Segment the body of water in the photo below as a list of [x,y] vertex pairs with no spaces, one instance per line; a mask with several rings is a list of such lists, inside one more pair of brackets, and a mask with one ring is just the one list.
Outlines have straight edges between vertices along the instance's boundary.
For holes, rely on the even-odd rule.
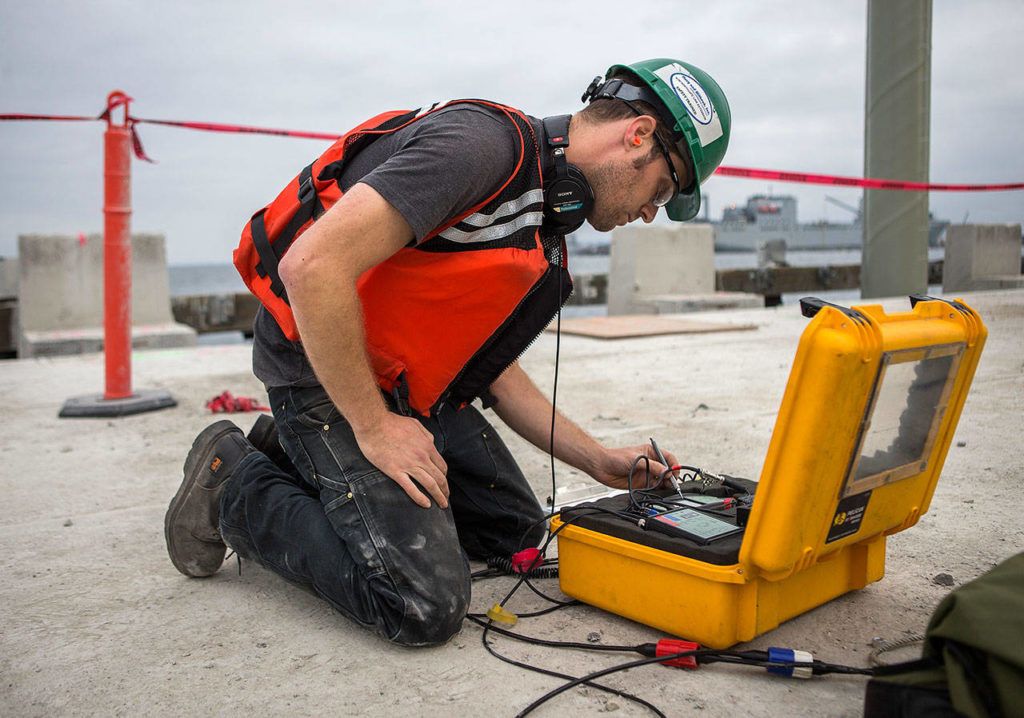
[[240,293],[248,291],[236,269],[232,264],[202,265],[169,265],[169,289],[171,297],[195,295]]
[[[791,250],[786,252],[786,261],[792,266],[860,265],[862,257],[860,249],[839,249],[835,250]],[[610,264],[609,255],[570,255],[569,268],[573,274],[593,274],[608,273]],[[714,255],[714,266],[716,270],[735,269],[757,269],[757,252],[719,252]],[[944,248],[928,248],[929,261],[943,259],[944,255]]]
[[[235,268],[230,264],[210,265],[176,265],[169,267],[170,295],[177,296],[243,292],[247,291]],[[814,266],[859,264],[861,260],[861,250],[806,250],[787,252],[786,257],[789,264],[795,266]],[[573,274],[600,274],[609,272],[610,259],[608,255],[570,255],[569,267]],[[753,252],[726,252],[715,254],[715,269],[732,269],[757,268],[757,255]],[[929,248],[929,260],[942,259],[945,251],[941,248]]]

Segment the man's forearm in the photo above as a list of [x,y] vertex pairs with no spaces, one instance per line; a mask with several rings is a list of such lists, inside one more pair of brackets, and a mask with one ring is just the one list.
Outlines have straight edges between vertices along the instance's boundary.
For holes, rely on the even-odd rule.
[[[653,447],[649,444],[616,448],[605,447],[562,414],[555,412],[554,444],[551,448],[551,427],[552,405],[516,363],[492,385],[491,390],[498,400],[494,410],[510,428],[544,451],[552,449],[554,456],[568,464],[585,472],[601,483],[614,488],[647,486],[670,467],[661,464]],[[637,474],[637,459],[642,455],[648,460]],[[665,451],[666,460],[674,465],[676,461],[674,454]]]
[[494,410],[503,421],[515,432],[545,452],[552,450],[555,457],[593,476],[601,454],[605,449],[587,433],[559,412],[555,413],[554,447],[551,447],[551,426],[552,404],[516,362],[492,385],[491,390],[497,400]]
[[[374,424],[386,410],[366,355],[360,302],[356,286],[357,277],[352,269],[314,251],[305,256],[285,256],[295,264],[283,278],[304,350],[317,377],[334,403],[357,432]],[[330,231],[329,223],[332,217],[324,216],[323,225],[315,225],[308,232]]]
[[388,412],[368,360],[357,282],[362,273],[384,261],[413,240],[412,230],[402,216],[372,188],[358,183],[296,241],[282,259],[280,269],[307,357],[328,395],[351,426],[357,442],[366,459],[399,484],[416,503],[428,509],[431,497],[442,508],[447,506],[446,464],[437,452],[431,435],[417,420]]
[[346,293],[337,287],[331,293],[331,307],[325,306],[325,293],[314,287],[305,290],[313,296],[305,296],[297,287],[288,289],[293,302],[296,324],[303,341],[303,348],[318,379],[336,406],[357,433],[370,429],[387,410],[371,370],[366,354],[359,299],[354,287]]

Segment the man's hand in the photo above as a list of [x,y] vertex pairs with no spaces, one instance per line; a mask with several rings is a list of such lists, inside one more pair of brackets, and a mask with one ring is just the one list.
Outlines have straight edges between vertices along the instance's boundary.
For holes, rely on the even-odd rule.
[[[664,471],[670,468],[660,463],[652,445],[645,444],[640,446],[609,449],[604,452],[591,475],[598,481],[610,487],[623,489],[630,488],[630,470],[638,456],[646,456],[650,461],[649,474],[646,461],[640,461],[633,470],[632,489],[641,489],[655,486]],[[677,462],[675,456],[669,452],[664,452],[666,460],[674,466]]]
[[422,487],[442,509],[448,506],[449,489],[446,478],[447,466],[433,444],[433,437],[416,419],[385,412],[378,423],[371,428],[355,431],[356,440],[365,457],[379,469],[402,487],[414,502],[424,508],[430,508],[430,499],[417,486]]

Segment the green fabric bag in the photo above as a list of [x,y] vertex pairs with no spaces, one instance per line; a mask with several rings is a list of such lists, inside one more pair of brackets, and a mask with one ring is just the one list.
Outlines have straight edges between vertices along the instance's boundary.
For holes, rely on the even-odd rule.
[[922,659],[880,668],[866,687],[865,718],[915,718],[919,716],[965,715],[974,718],[1007,718],[1024,715],[1024,552],[1008,559],[980,577],[954,590],[938,605],[927,627]]

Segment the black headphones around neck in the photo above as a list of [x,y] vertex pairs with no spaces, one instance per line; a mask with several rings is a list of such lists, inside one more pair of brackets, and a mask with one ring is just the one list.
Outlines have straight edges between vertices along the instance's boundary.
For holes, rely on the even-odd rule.
[[544,194],[544,207],[545,227],[555,234],[564,235],[574,231],[581,226],[590,212],[594,202],[592,190],[582,171],[577,167],[567,162],[564,149],[569,146],[569,132],[570,114],[545,118],[543,124],[548,146],[551,150],[554,163],[554,177],[547,182]]

